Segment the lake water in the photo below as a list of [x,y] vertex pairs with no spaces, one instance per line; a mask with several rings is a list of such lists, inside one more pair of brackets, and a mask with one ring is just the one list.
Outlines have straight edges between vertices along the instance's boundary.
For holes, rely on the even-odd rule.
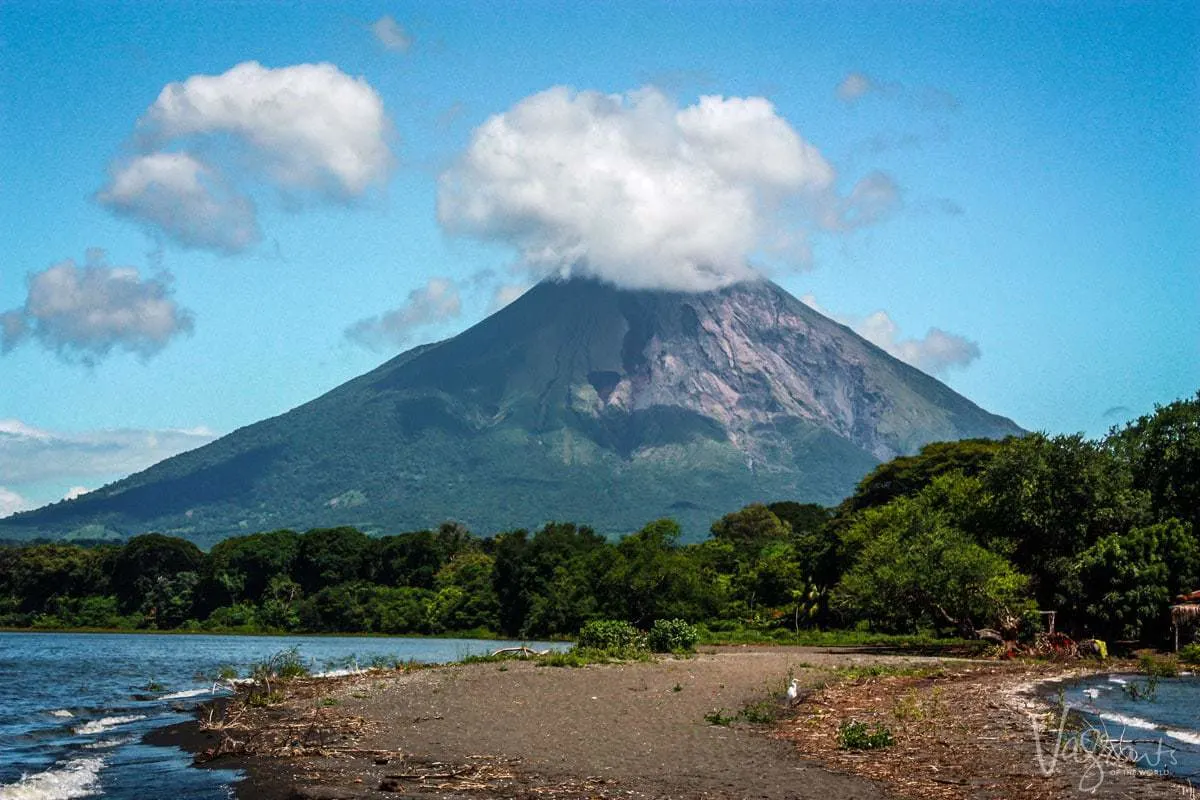
[[1082,713],[1091,729],[1087,733],[1088,741],[1098,741],[1102,735],[1116,744],[1114,748],[1133,758],[1138,769],[1169,775],[1200,785],[1200,676],[1190,675],[1158,681],[1149,697],[1145,696],[1150,688],[1146,676],[1130,674],[1105,675],[1101,674],[1065,685],[1063,698],[1068,706]]
[[[212,695],[213,677],[222,666],[232,666],[243,676],[252,663],[294,646],[316,673],[371,663],[375,659],[445,663],[521,642],[447,639],[110,634],[0,633],[0,800],[62,800],[100,795],[120,800],[152,800],[156,798],[222,800],[233,796],[232,785],[241,777],[237,772],[190,768],[191,756],[177,749],[142,744],[142,736],[154,728],[192,719],[190,708]],[[567,646],[533,643],[537,648]]]

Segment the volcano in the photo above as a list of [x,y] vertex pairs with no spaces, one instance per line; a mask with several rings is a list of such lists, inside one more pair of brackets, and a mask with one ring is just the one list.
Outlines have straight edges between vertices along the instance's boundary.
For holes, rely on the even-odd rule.
[[934,441],[1022,434],[1011,420],[986,412],[942,383],[891,356],[767,281],[743,283],[703,294],[624,290],[589,279],[541,282],[512,304],[451,339],[419,346],[285,414],[252,425],[81,497],[0,520],[0,538],[128,536],[152,530],[185,537],[205,546],[235,533],[351,524],[367,531],[394,533],[456,520],[483,534],[559,520],[582,522],[605,534],[627,533],[658,517],[675,517],[692,540],[704,535],[713,519],[753,501],[795,500],[834,504],[876,464]]

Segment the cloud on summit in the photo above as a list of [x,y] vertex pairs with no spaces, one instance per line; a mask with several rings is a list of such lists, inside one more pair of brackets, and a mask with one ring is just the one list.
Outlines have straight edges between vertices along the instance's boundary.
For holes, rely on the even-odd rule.
[[822,314],[852,329],[865,339],[891,355],[931,375],[940,375],[951,369],[965,367],[980,357],[980,350],[976,342],[932,326],[923,338],[905,338],[897,325],[884,310],[877,311],[864,317],[836,314],[820,306],[812,294],[807,294],[800,298],[807,305]]
[[378,93],[362,78],[352,78],[328,62],[271,68],[252,61],[239,64],[221,75],[197,75],[167,85],[138,121],[132,141],[134,155],[118,159],[110,169],[110,181],[96,196],[101,205],[163,233],[185,247],[204,248],[227,254],[243,251],[259,239],[255,208],[246,192],[255,185],[267,186],[293,208],[312,202],[348,203],[386,182],[395,161],[389,145],[391,126]]
[[556,87],[527,98],[479,126],[462,156],[439,177],[438,218],[448,232],[507,244],[517,249],[530,278],[584,273],[627,287],[703,291],[758,276],[749,260],[765,252],[804,267],[809,233],[820,230],[838,232],[879,220],[886,212],[881,195],[896,185],[874,178],[846,199],[836,196],[836,170],[764,98],[707,96],[683,108],[653,87],[616,95]]
[[91,249],[83,267],[70,258],[27,276],[27,295],[25,305],[0,313],[0,351],[7,353],[26,340],[34,341],[68,361],[95,364],[117,348],[149,359],[177,336],[192,332],[193,320],[191,313],[177,304],[172,295],[169,274],[163,273],[143,279],[136,268],[105,265],[103,250]]

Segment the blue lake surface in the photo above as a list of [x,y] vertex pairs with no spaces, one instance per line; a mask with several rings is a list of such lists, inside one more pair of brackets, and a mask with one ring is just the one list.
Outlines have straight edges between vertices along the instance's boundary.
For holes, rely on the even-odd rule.
[[[1131,674],[1100,674],[1063,686],[1064,699],[1068,706],[1081,713],[1092,728],[1094,741],[1100,735],[1117,744],[1115,749],[1134,758],[1136,768],[1176,777],[1200,786],[1200,676],[1192,674],[1158,681],[1150,697],[1143,696],[1149,688],[1146,676]],[[1131,685],[1139,691],[1130,691]]]
[[[294,646],[315,673],[369,664],[375,659],[440,663],[522,642],[485,640],[340,637],[29,633],[0,633],[0,800],[60,800],[101,795],[121,800],[152,800],[156,798],[215,800],[233,797],[233,784],[241,777],[237,772],[191,768],[191,756],[177,749],[142,744],[141,737],[152,729],[191,719],[190,707],[212,696],[213,678],[222,666],[231,666],[244,676],[252,663]],[[568,646],[564,644],[529,643],[539,648]]]

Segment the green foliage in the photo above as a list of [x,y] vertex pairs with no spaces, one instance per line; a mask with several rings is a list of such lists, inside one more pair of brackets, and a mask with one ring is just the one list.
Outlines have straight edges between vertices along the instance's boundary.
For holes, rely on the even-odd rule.
[[867,750],[891,747],[895,744],[895,739],[890,729],[883,725],[869,726],[864,722],[852,720],[844,723],[838,729],[838,744],[841,749],[858,750]]
[[577,638],[577,647],[605,651],[612,651],[628,649],[644,649],[646,645],[645,636],[629,623],[619,620],[596,620],[583,625]]
[[1179,658],[1173,654],[1160,654],[1149,651],[1144,651],[1139,654],[1139,669],[1141,673],[1151,677],[1162,678],[1176,677],[1179,673]]
[[[1200,588],[1196,458],[1200,396],[1163,407],[1097,442],[1078,436],[1045,436],[930,444],[917,453],[878,466],[837,510],[791,501],[749,505],[717,519],[708,541],[685,545],[675,520],[658,520],[611,542],[588,528],[561,521],[481,539],[457,523],[385,537],[345,527],[259,533],[225,539],[205,554],[185,540],[153,533],[120,544],[89,542],[0,546],[0,625],[49,629],[92,628],[429,634],[499,631],[516,638],[579,636],[580,647],[561,663],[644,654],[646,628],[655,650],[678,650],[704,643],[885,644],[942,652],[977,652],[980,642],[938,637],[972,637],[977,625],[1031,637],[1043,622],[1033,609],[1056,609],[1058,629],[1075,636],[1166,645],[1170,635],[1167,607],[1178,593]],[[345,484],[326,497],[375,499],[384,491]],[[427,485],[436,484],[434,465],[403,466],[428,471]],[[127,502],[158,502],[133,491]]]
[[1002,557],[977,544],[967,534],[949,524],[946,514],[920,497],[896,499],[885,506],[864,512],[846,536],[850,541],[857,542],[861,553],[852,568],[844,575],[834,593],[833,603],[850,619],[865,619],[882,631],[897,632],[932,626],[947,626],[969,634],[978,623],[992,625],[1000,616],[1020,609],[1028,581]]
[[736,715],[732,715],[726,714],[725,709],[715,709],[705,714],[703,719],[711,725],[720,726],[728,726],[737,720]]
[[655,652],[693,652],[700,635],[696,628],[682,619],[660,620],[655,621],[647,636],[648,647]]
[[1146,640],[1151,635],[1165,636],[1167,623],[1163,610],[1177,594],[1200,585],[1200,544],[1179,520],[1171,519],[1164,522],[1106,535],[1080,554],[1074,564],[1073,584],[1081,616],[1089,619],[1102,638],[1118,640]]

